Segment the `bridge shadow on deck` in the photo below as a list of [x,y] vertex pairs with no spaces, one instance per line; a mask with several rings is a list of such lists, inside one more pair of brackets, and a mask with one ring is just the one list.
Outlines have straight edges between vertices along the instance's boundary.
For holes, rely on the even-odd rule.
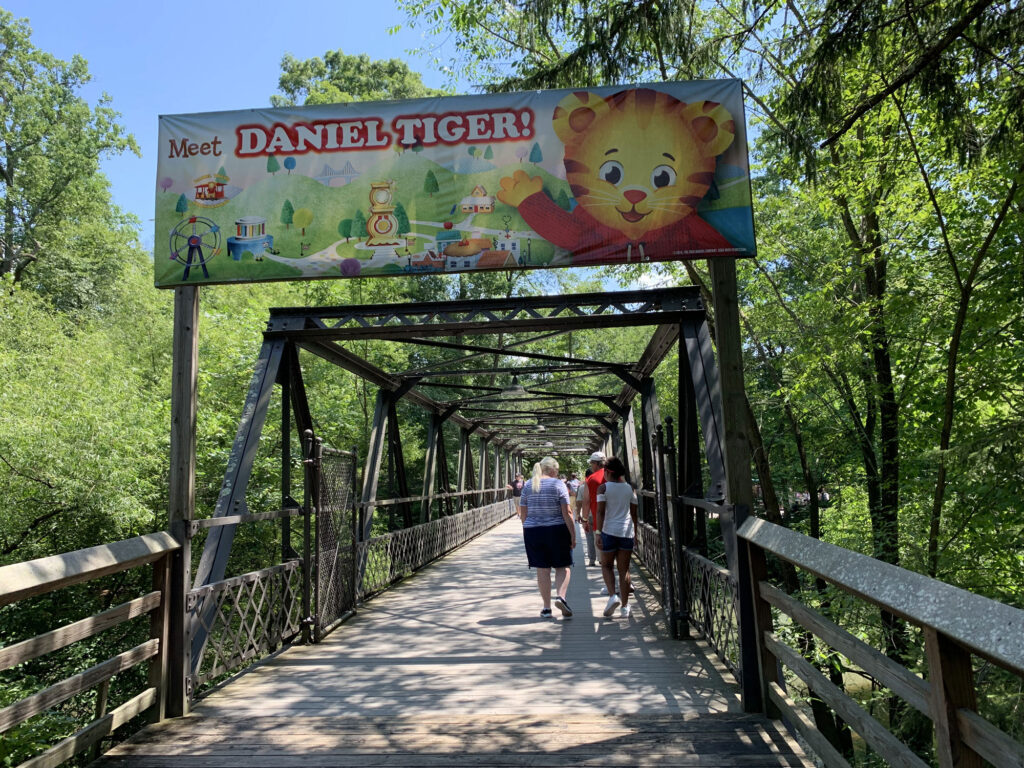
[[603,618],[600,568],[588,568],[579,548],[568,595],[575,616],[542,620],[534,573],[526,567],[519,522],[512,519],[361,607],[358,614],[318,645],[289,648],[253,667],[197,704],[191,716],[151,727],[114,749],[98,766],[221,766],[662,765],[749,766],[810,765],[791,738],[771,720],[741,714],[736,686],[728,672],[696,642],[671,641],[650,586],[635,576],[637,594],[632,618]]

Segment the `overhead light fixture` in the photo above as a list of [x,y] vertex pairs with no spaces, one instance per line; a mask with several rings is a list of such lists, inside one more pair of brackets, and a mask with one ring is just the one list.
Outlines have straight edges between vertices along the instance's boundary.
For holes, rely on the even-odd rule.
[[510,385],[502,389],[500,395],[503,397],[514,397],[528,394],[526,390],[520,384],[517,376],[513,376],[512,381]]

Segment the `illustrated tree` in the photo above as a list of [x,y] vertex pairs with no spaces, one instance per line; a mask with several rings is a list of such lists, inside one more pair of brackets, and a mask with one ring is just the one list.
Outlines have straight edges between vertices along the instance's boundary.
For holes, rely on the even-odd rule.
[[555,199],[557,205],[565,210],[569,210],[570,205],[570,201],[564,189],[560,189]]
[[284,161],[284,166],[287,170],[290,176],[292,170],[296,167],[296,159],[292,156],[288,156]]
[[162,191],[162,192],[166,192],[173,186],[174,182],[172,178],[164,176],[160,181],[159,185]]
[[543,155],[539,143],[535,142],[532,147],[529,154],[529,160],[531,163],[538,164],[543,161]]
[[525,145],[521,145],[516,148],[515,155],[521,164],[529,153],[529,149]]
[[494,155],[492,148],[489,144],[485,150],[483,155],[484,159],[489,160],[493,159]]
[[280,169],[280,165],[275,155],[272,154],[268,156],[266,168],[269,173],[276,176],[276,172]]
[[471,157],[475,158],[479,152],[479,148],[475,146],[471,146],[467,148],[467,154]]
[[428,194],[431,198],[433,194],[439,191],[439,186],[435,174],[429,169],[426,174],[424,185],[424,192]]
[[301,229],[301,233],[304,237],[306,228],[311,224],[314,219],[314,214],[311,209],[303,207],[295,210],[293,216],[293,223]]
[[396,232],[400,235],[405,235],[411,231],[411,225],[406,211],[403,205],[399,201],[395,206],[394,215],[397,221],[398,227]]
[[340,236],[345,238],[347,244],[352,236],[353,226],[353,219],[343,219],[338,223],[337,231]]
[[290,200],[286,199],[282,205],[281,216],[281,222],[286,225],[286,229],[290,229],[290,225],[294,222],[294,217],[295,211],[293,205]]
[[227,174],[226,169],[222,164],[217,171],[217,175],[221,177],[227,178]]
[[176,203],[175,210],[178,214],[184,215],[188,210],[188,201],[185,195],[181,193]]
[[362,211],[363,210],[357,210],[352,220],[352,236],[358,238],[363,238],[368,235],[366,227],[367,227],[367,221]]

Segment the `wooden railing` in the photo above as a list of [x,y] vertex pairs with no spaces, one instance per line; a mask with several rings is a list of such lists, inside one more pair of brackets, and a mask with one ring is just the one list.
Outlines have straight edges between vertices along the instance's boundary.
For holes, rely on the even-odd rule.
[[[138,715],[147,711],[153,721],[163,719],[167,676],[167,587],[171,556],[181,547],[169,533],[161,532],[73,552],[0,567],[0,606],[153,563],[153,589],[149,593],[90,617],[0,649],[0,672],[95,636],[101,632],[145,614],[150,616],[149,640],[0,709],[0,735],[87,690],[98,689],[99,706],[93,721],[38,756],[22,764],[23,768],[53,768],[93,746]],[[110,711],[105,711],[106,694],[111,678],[143,662],[149,661],[148,687]]]
[[[795,725],[828,766],[848,767],[848,763],[785,692],[776,674],[779,663],[796,675],[809,690],[841,717],[887,764],[912,768],[926,768],[929,764],[774,633],[773,608],[820,639],[933,722],[937,763],[943,768],[982,766],[983,760],[999,768],[1024,767],[1024,747],[979,714],[972,661],[977,656],[1024,679],[1024,612],[901,568],[820,541],[758,519],[748,519],[737,534],[747,545],[753,582],[763,697]],[[768,553],[920,628],[924,639],[927,676],[922,678],[767,581]]]

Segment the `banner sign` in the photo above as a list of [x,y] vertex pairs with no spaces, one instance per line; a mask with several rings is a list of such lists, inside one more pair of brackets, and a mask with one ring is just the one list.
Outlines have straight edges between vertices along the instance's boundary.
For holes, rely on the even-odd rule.
[[160,118],[156,200],[155,279],[156,286],[561,267],[752,255],[755,249],[741,84],[738,79],[317,106],[166,116]]

